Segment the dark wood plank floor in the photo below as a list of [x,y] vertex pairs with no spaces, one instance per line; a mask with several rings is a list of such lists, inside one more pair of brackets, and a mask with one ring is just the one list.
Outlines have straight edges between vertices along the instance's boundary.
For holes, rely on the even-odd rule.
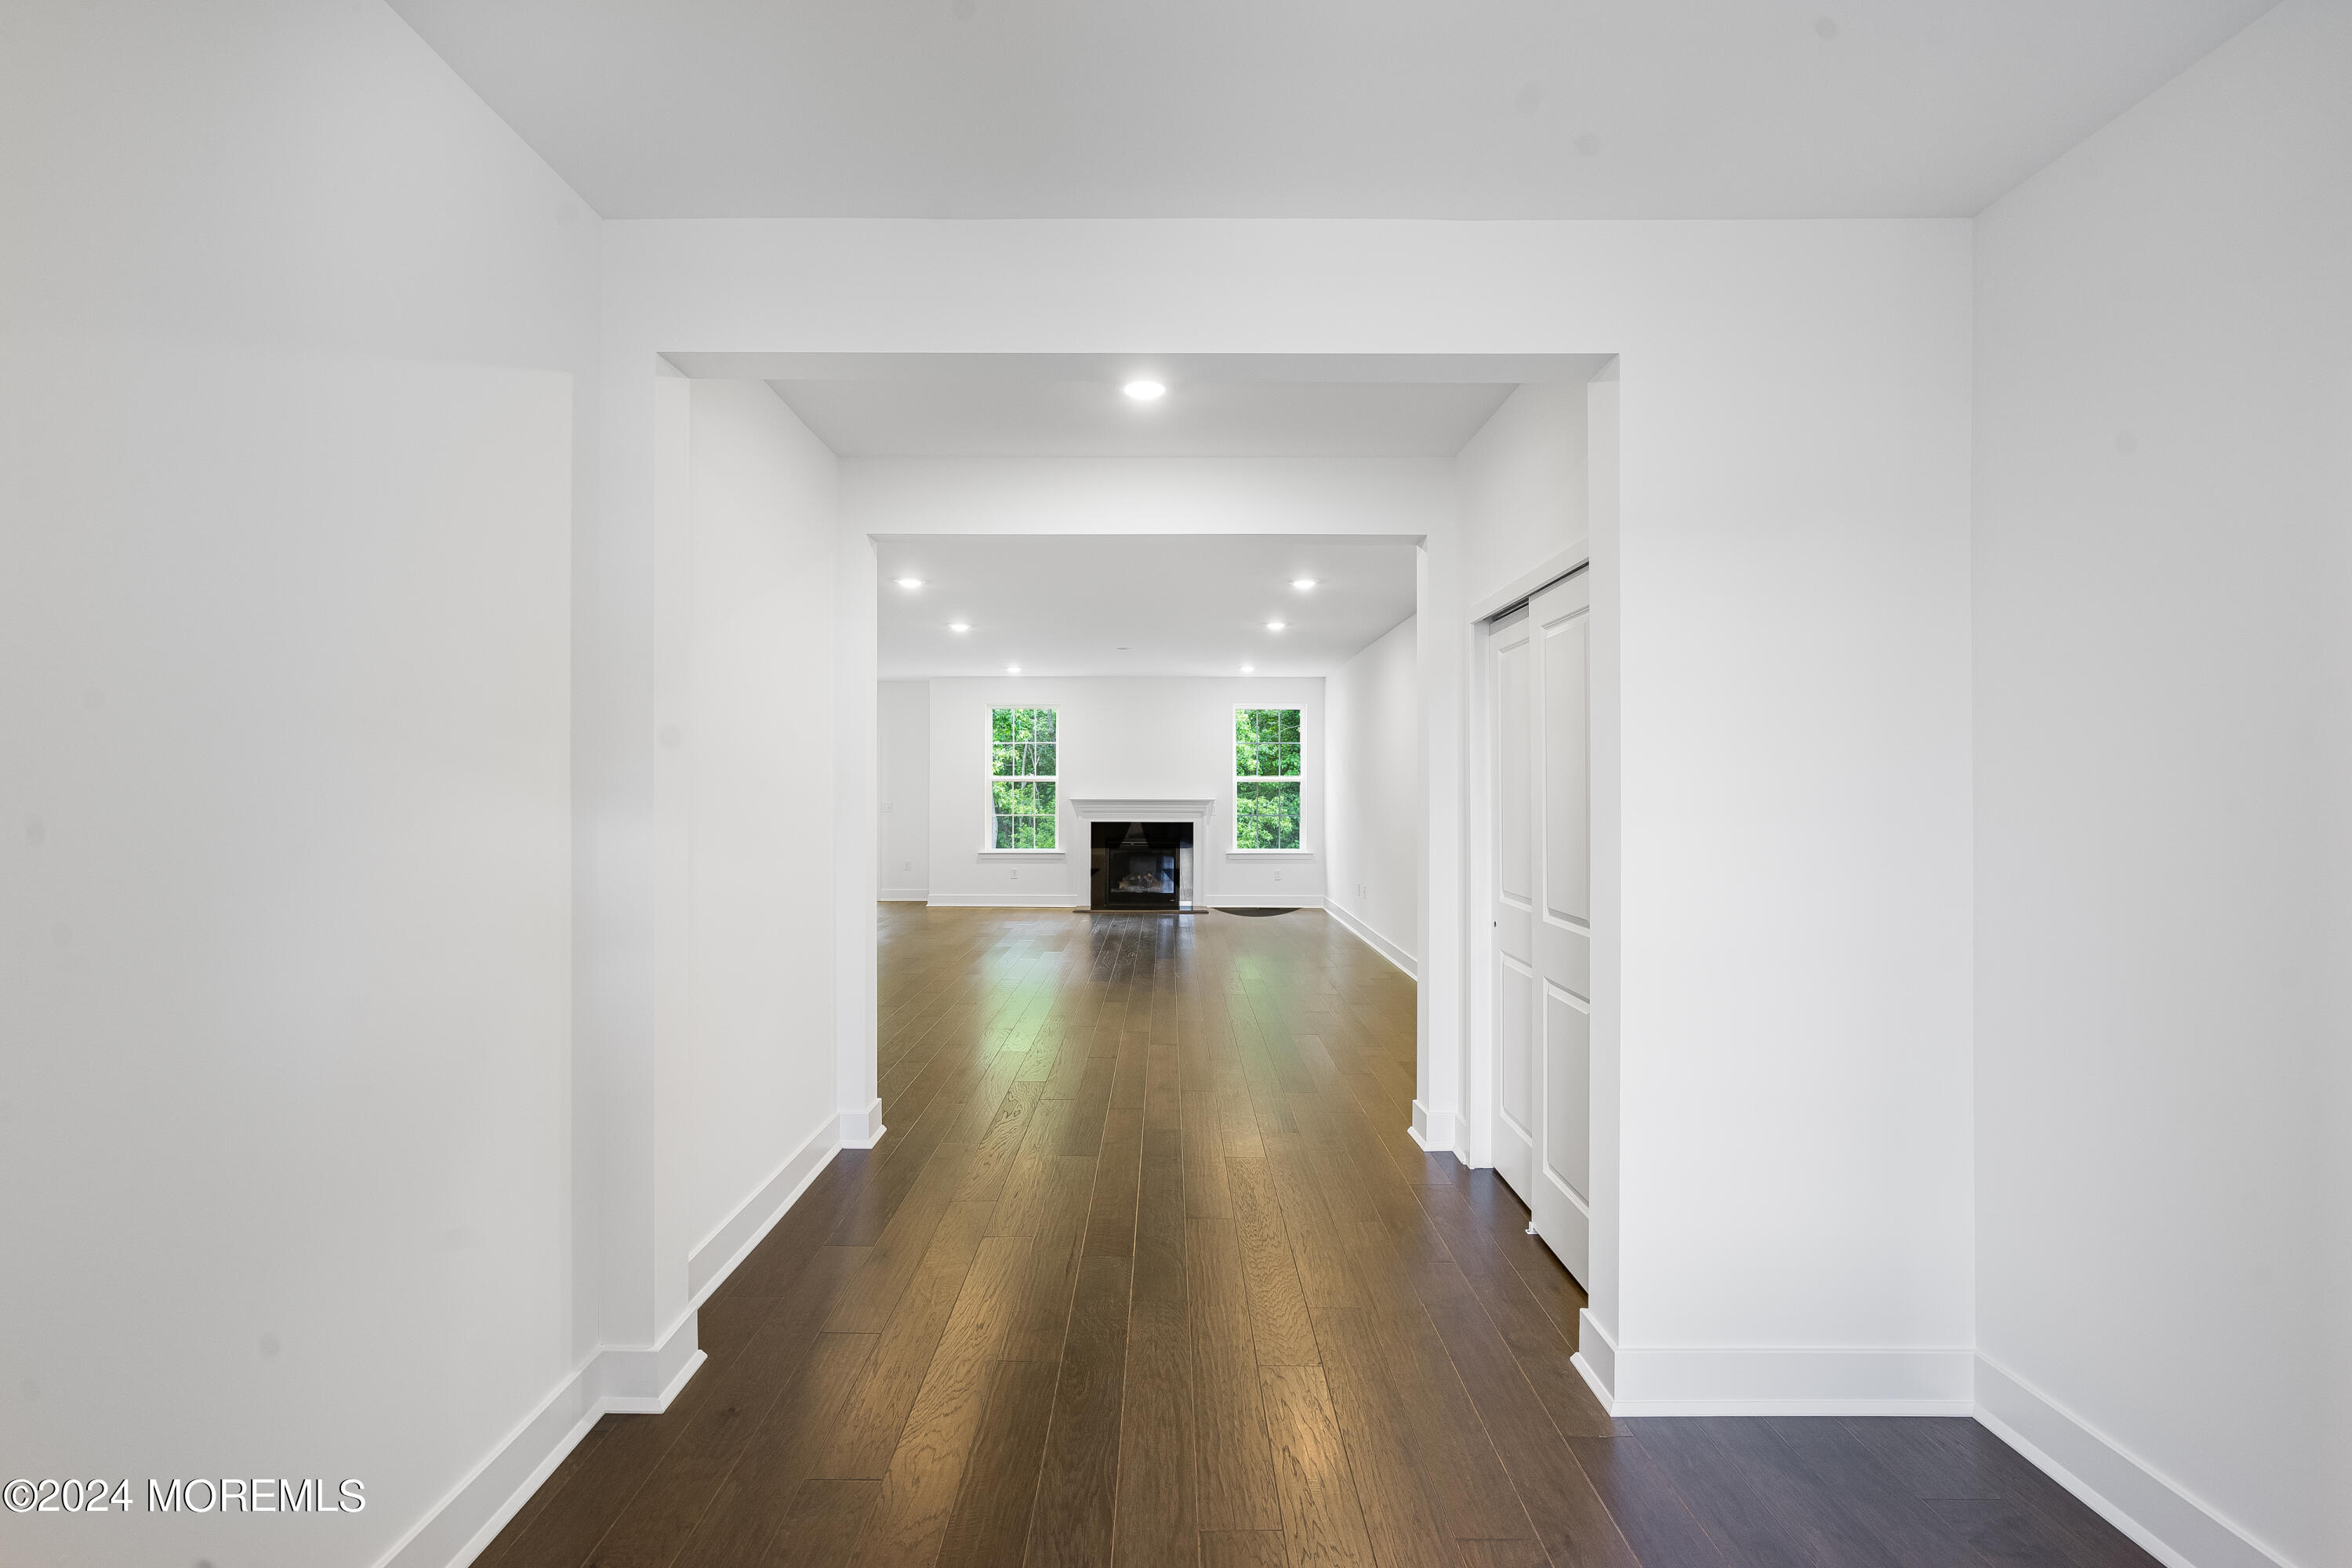
[[2153,1561],[1969,1420],[1610,1420],[1570,1363],[1582,1292],[1525,1228],[1526,1210],[1494,1176],[1422,1152],[1404,1135],[1413,1083],[1413,984],[1322,915],[1099,916],[886,905],[882,917],[880,1081],[889,1134],[875,1152],[842,1153],[702,1310],[707,1364],[663,1415],[604,1419],[479,1560],[484,1568],[1197,1564],[1203,1568],[1529,1568],[1533,1565],[2108,1568]]

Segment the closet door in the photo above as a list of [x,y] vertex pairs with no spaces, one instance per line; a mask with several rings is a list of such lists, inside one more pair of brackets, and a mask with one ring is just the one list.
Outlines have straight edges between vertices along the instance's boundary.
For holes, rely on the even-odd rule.
[[1535,1229],[1579,1281],[1589,1284],[1591,1160],[1590,1028],[1591,969],[1589,681],[1591,608],[1589,571],[1581,571],[1536,594],[1528,606],[1530,693],[1529,795],[1534,806],[1533,896],[1528,919],[1537,1124],[1531,1191],[1520,1188],[1532,1211]]
[[1492,982],[1498,1070],[1495,1154],[1497,1172],[1532,1207],[1539,1120],[1537,1058],[1538,980],[1535,929],[1538,882],[1537,852],[1536,763],[1538,738],[1534,725],[1537,652],[1530,616],[1524,607],[1490,624],[1486,641],[1487,689],[1492,701],[1493,858],[1495,967]]

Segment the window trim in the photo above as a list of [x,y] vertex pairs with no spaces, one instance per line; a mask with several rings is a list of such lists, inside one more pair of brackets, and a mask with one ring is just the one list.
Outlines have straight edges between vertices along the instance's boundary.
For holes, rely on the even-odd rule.
[[[1059,844],[1062,798],[1059,789],[1058,765],[1061,744],[1058,703],[990,704],[987,728],[982,822],[982,841],[976,853],[991,857],[1064,858],[1066,851]],[[994,716],[997,711],[1051,712],[1055,717],[1055,749],[1057,772],[1052,775],[1022,774],[1001,775],[994,773]],[[1047,783],[1055,785],[1055,811],[1050,819],[1056,845],[1050,848],[1038,847],[1000,847],[995,845],[997,816],[994,807],[994,784],[1001,782],[1022,784]]]
[[[1227,797],[1233,837],[1223,848],[1227,858],[1311,858],[1316,852],[1307,847],[1305,821],[1306,791],[1305,780],[1307,711],[1304,704],[1242,703],[1234,704],[1224,740],[1228,753],[1229,790]],[[1295,712],[1298,715],[1300,773],[1293,775],[1244,775],[1235,771],[1231,751],[1236,743],[1237,715],[1245,712]],[[1297,847],[1244,848],[1237,842],[1242,816],[1239,809],[1240,785],[1245,783],[1290,783],[1298,785],[1300,842]]]

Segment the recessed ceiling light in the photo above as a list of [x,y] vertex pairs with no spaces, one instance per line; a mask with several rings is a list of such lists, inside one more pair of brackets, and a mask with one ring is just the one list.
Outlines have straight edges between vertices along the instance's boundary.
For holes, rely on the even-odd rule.
[[1292,581],[1291,585],[1294,589],[1301,591],[1309,591],[1318,585],[1317,580],[1310,578],[1300,578]]
[[1165,395],[1167,389],[1164,384],[1148,379],[1139,379],[1126,383],[1122,390],[1129,398],[1139,402],[1150,402],[1158,400]]
[[1016,674],[1020,673],[1021,669],[1021,666],[1017,664],[1009,664],[1006,668],[1008,673]]
[[1248,664],[1244,664],[1240,667],[1241,672],[1245,674],[1254,673],[1255,669],[1254,665]]
[[966,633],[971,629],[969,623],[961,622],[950,623],[948,628],[954,633]]
[[1280,632],[1286,629],[1286,623],[1279,620],[1273,620],[1265,623],[1265,629],[1274,632]]
[[923,585],[923,580],[917,577],[902,577],[896,580],[897,585],[908,590],[918,589]]

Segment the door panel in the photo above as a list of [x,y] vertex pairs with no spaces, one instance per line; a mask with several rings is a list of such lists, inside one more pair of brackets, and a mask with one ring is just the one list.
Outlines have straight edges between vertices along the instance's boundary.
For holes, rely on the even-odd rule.
[[1590,1040],[1588,1004],[1554,985],[1546,989],[1544,1037],[1547,1062],[1543,1152],[1546,1175],[1566,1186],[1577,1205],[1590,1210]]
[[1527,719],[1532,687],[1532,648],[1524,620],[1496,646],[1496,689],[1500,713],[1517,716],[1517,721],[1502,724],[1497,732],[1498,840],[1496,886],[1502,897],[1523,909],[1532,909],[1534,889],[1532,739]]
[[1590,1002],[1591,944],[1589,931],[1558,922],[1548,921],[1539,929],[1535,944],[1540,952],[1539,970],[1547,978],[1583,1000]]
[[1544,823],[1546,910],[1549,916],[1590,930],[1590,848],[1588,738],[1586,719],[1589,614],[1579,612],[1546,627],[1544,637]]
[[[1535,1102],[1534,1052],[1530,1049],[1506,1053],[1500,1081],[1500,1111],[1510,1131],[1531,1148],[1538,1120]],[[1535,1009],[1538,984],[1532,971],[1506,954],[1501,963],[1500,1010],[1505,1038],[1531,1043],[1535,1037]],[[1524,1187],[1527,1171],[1523,1168],[1514,1187]]]

